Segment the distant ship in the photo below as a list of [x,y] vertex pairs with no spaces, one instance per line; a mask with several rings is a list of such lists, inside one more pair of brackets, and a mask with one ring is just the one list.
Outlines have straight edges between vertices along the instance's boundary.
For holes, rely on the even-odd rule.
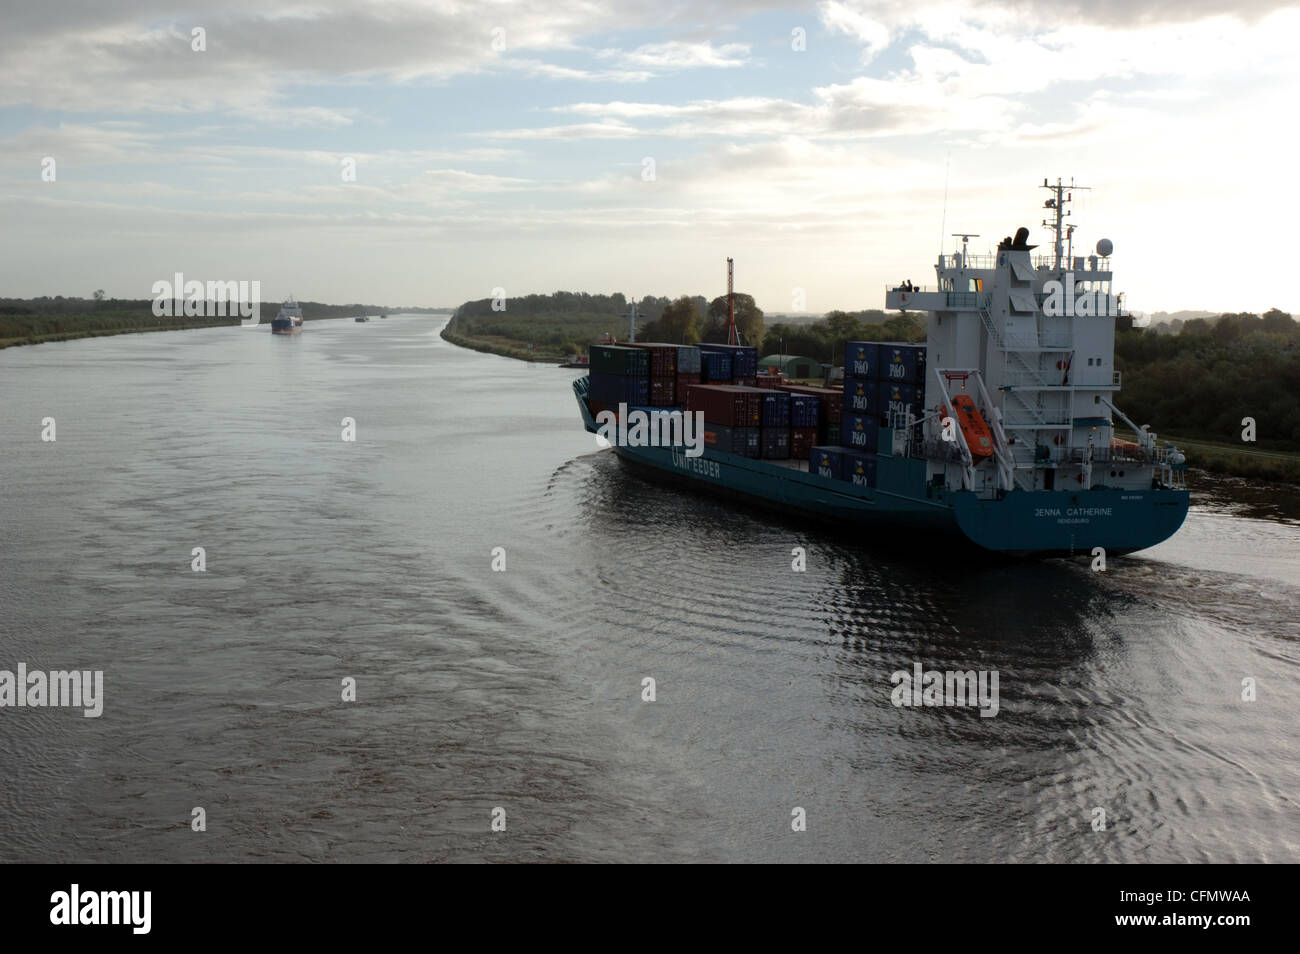
[[[993,256],[970,255],[964,234],[960,251],[937,258],[937,287],[919,288],[908,281],[886,290],[886,308],[928,313],[926,343],[847,342],[843,391],[784,385],[755,375],[755,349],[720,345],[592,345],[590,374],[572,382],[585,428],[598,433],[602,411],[626,427],[634,411],[702,413],[705,445],[698,458],[658,441],[609,441],[622,461],[689,487],[861,529],[868,539],[902,540],[923,529],[963,537],[987,550],[1021,556],[1123,554],[1152,547],[1176,533],[1188,512],[1184,454],[1126,417],[1114,402],[1122,380],[1114,365],[1116,310],[1110,307],[1112,242],[1101,238],[1093,255],[1075,257],[1064,210],[1074,188],[1057,181],[1046,203],[1055,240],[1051,254],[1033,256],[1027,227],[1002,240]],[[964,564],[944,564],[947,553],[938,550],[939,566],[960,573]],[[1114,435],[1119,421],[1134,431],[1129,441]]]
[[281,335],[298,334],[302,332],[303,322],[302,309],[291,296],[289,300],[283,303],[277,315],[273,320],[271,326],[272,334]]
[[360,323],[366,322],[369,320],[367,316],[363,314],[355,317],[354,320],[355,322]]

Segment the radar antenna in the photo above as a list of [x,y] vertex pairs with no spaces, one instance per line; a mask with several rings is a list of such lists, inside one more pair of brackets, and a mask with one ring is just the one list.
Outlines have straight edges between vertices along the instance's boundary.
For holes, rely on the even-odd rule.
[[962,238],[962,261],[964,266],[968,259],[968,242],[970,238],[980,237],[980,233],[951,233],[951,237]]

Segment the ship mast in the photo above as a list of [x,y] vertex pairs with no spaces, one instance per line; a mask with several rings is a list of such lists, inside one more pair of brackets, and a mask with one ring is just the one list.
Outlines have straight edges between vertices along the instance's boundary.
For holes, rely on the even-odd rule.
[[1054,270],[1062,270],[1064,254],[1063,244],[1068,235],[1072,240],[1073,225],[1066,226],[1064,219],[1072,214],[1065,210],[1065,205],[1072,201],[1072,190],[1089,191],[1090,187],[1077,186],[1072,179],[1067,186],[1058,176],[1057,182],[1051,185],[1045,177],[1042,187],[1052,192],[1055,196],[1045,201],[1044,208],[1054,211],[1054,219],[1050,221],[1046,219],[1042,221],[1043,226],[1052,229],[1054,234]]
[[739,344],[735,323],[734,306],[734,260],[728,256],[727,261],[728,324],[728,344],[734,345]]

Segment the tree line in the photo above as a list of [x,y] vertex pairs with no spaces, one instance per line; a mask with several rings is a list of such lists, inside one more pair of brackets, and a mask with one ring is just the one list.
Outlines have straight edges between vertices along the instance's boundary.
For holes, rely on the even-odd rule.
[[1291,315],[1274,308],[1262,315],[1239,313],[1185,321],[1176,333],[1158,333],[1151,329],[1133,328],[1131,319],[1118,319],[1116,342],[1116,368],[1123,373],[1123,387],[1115,402],[1138,424],[1150,424],[1155,431],[1251,446],[1242,442],[1243,418],[1250,417],[1256,422],[1256,447],[1300,452],[1300,326]]
[[[129,332],[232,325],[240,323],[240,317],[209,318],[160,317],[153,314],[153,299],[109,299],[98,289],[91,298],[48,296],[30,299],[0,298],[0,343],[18,344]],[[334,305],[318,302],[300,301],[305,319],[346,318],[361,313],[427,312],[434,310],[421,307],[394,307],[359,303]],[[280,308],[279,302],[261,302],[260,307],[261,322],[269,324]],[[209,303],[214,313],[216,303]]]

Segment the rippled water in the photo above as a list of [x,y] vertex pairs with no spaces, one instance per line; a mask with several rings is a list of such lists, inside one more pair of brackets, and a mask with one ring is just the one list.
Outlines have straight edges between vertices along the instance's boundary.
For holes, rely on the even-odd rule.
[[[0,351],[0,667],[104,669],[106,706],[99,720],[57,709],[0,709],[0,857],[6,860],[452,860],[1295,861],[1300,854],[1296,721],[1300,536],[1294,495],[1199,477],[1194,509],[1175,539],[1092,573],[1085,562],[1000,563],[900,552],[887,537],[852,543],[803,525],[660,486],[624,469],[580,428],[566,371],[462,351],[435,336],[444,319],[408,316],[367,323],[312,322],[298,339],[233,328],[97,339]],[[998,670],[1001,712],[892,706],[890,674],[919,662],[927,668]],[[792,547],[807,547],[808,572],[791,572]],[[45,416],[57,419],[57,442],[39,440]],[[206,548],[207,572],[190,571],[194,546]],[[340,701],[343,678],[356,678],[358,701]],[[207,832],[190,831],[193,807],[206,809]],[[357,441],[340,440],[342,417],[356,419]],[[492,572],[492,548],[505,547],[507,571]],[[643,678],[656,679],[657,702],[641,701]],[[806,810],[807,831],[791,831],[792,808]],[[507,831],[489,830],[496,806],[506,809]],[[1256,680],[1258,700],[1240,700],[1245,677]],[[1106,810],[1106,831],[1092,830],[1094,809]]]

